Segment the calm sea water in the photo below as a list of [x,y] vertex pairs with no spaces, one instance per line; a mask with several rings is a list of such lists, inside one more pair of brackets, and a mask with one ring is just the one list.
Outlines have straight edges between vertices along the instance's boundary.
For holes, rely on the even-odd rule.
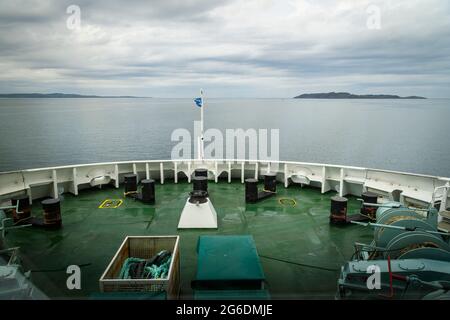
[[[283,99],[210,99],[205,110],[205,128],[217,128],[223,131],[227,128],[260,129],[276,128],[280,130],[280,160],[287,160],[359,166],[445,176],[450,176],[450,100],[444,99],[412,100],[305,100]],[[172,147],[177,143],[171,141],[171,132],[177,128],[185,128],[193,132],[193,121],[199,118],[199,109],[194,107],[191,99],[105,99],[0,99],[0,171],[61,165],[126,160],[169,159]]]

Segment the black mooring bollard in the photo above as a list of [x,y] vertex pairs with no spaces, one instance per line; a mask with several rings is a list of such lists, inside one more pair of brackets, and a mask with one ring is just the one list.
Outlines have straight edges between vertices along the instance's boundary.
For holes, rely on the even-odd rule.
[[142,187],[142,202],[150,204],[154,204],[155,202],[155,180],[151,179],[145,179],[141,181]]
[[41,202],[42,207],[44,212],[43,217],[44,215],[44,227],[51,228],[59,228],[62,226],[62,222],[60,204],[60,199],[46,199]]
[[195,169],[194,174],[195,177],[207,177],[208,175],[208,170],[203,168],[197,168],[199,169]]
[[275,192],[276,192],[276,182],[277,184],[276,177],[276,173],[267,173],[265,174],[264,175],[264,191]]
[[258,180],[249,178],[251,179],[245,179],[245,199],[247,203],[254,203],[258,201],[258,190],[257,188]]
[[[365,205],[363,204],[361,208],[360,213],[374,219],[376,218],[376,214],[377,208],[376,206]],[[377,202],[377,195],[371,192],[363,192],[361,196],[363,200],[363,203],[371,203],[376,204]]]
[[347,219],[347,207],[348,199],[344,197],[336,196],[331,197],[330,219],[330,223],[335,223],[333,224],[342,223],[346,223]]
[[203,176],[196,176],[192,178],[193,184],[193,191],[203,191],[207,192],[208,190],[208,182],[207,177]]
[[124,186],[125,184],[124,190],[125,194],[129,193],[130,192],[136,192],[137,190],[137,175],[135,174],[126,174],[128,175],[124,175]]

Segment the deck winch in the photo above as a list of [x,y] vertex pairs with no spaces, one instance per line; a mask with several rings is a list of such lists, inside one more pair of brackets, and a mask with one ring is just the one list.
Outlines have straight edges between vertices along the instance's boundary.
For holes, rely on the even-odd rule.
[[439,211],[438,223],[438,227],[440,230],[444,230],[450,232],[450,208],[446,209],[448,210],[444,210],[440,212]]
[[[342,299],[441,299],[450,300],[450,281],[449,262],[429,259],[405,259],[399,260],[351,261],[344,265],[342,268],[340,277],[338,281],[338,289],[337,298]],[[374,265],[377,269],[378,273],[378,278],[380,282],[379,288],[369,280],[369,285],[367,280],[370,276],[374,277],[373,272],[368,272],[368,270],[374,270]]]
[[19,247],[14,247],[0,250],[0,300],[26,300],[35,298],[40,299],[45,297],[39,297],[36,293],[41,294],[34,287],[30,281],[30,272],[23,272],[23,268],[20,262],[19,251]]
[[[450,255],[449,234],[439,231],[437,227],[437,210],[432,206],[428,209],[408,208],[397,202],[388,202],[378,205],[376,212],[376,222],[359,222],[353,221],[352,223],[374,228],[374,238],[371,244],[355,243],[354,260],[346,263],[342,268],[340,277],[338,281],[338,297],[343,299],[360,298],[399,298],[418,299],[425,298],[430,294],[439,295],[450,299]],[[380,290],[369,289],[366,281],[375,269],[380,271]]]

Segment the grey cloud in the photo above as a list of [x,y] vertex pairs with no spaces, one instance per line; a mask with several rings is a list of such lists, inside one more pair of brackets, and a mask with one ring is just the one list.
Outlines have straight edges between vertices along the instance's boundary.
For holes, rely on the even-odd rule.
[[[382,10],[382,30],[368,30],[365,25],[367,14],[365,10],[371,2],[367,0],[355,2],[346,0],[317,2],[307,1],[287,2],[273,1],[149,1],[139,0],[117,1],[44,1],[10,2],[0,0],[0,92],[40,91],[45,92],[59,91],[106,94],[133,94],[151,96],[185,96],[191,92],[197,92],[199,85],[211,90],[217,96],[239,95],[246,96],[292,96],[309,89],[369,92],[383,89],[385,93],[408,94],[430,94],[437,97],[448,96],[447,89],[450,79],[450,29],[448,1],[431,0],[428,6],[418,1],[374,1]],[[64,24],[68,16],[65,10],[72,3],[81,7],[82,27],[80,31],[69,31]]]

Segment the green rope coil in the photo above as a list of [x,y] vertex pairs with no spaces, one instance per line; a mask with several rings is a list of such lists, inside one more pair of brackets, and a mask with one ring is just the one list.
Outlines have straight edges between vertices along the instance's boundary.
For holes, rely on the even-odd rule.
[[129,275],[129,271],[132,263],[137,263],[145,261],[145,259],[142,259],[130,257],[128,258],[127,258],[122,266],[119,276],[119,278],[124,279],[131,279],[131,276]]
[[169,258],[166,262],[160,265],[161,266],[152,265],[148,267],[145,267],[144,277],[146,278],[159,279],[163,278],[167,278],[171,260],[171,258]]
[[[169,256],[164,262],[159,265],[149,262],[154,260],[152,259],[149,260],[132,257],[127,258],[123,264],[119,274],[119,279],[133,279],[131,278],[140,279],[160,279],[167,278],[169,271],[171,261],[173,257]],[[133,277],[133,273],[130,271],[132,267],[136,268],[135,264],[141,264],[142,268],[141,272]],[[163,252],[161,252],[157,255],[159,255]]]

